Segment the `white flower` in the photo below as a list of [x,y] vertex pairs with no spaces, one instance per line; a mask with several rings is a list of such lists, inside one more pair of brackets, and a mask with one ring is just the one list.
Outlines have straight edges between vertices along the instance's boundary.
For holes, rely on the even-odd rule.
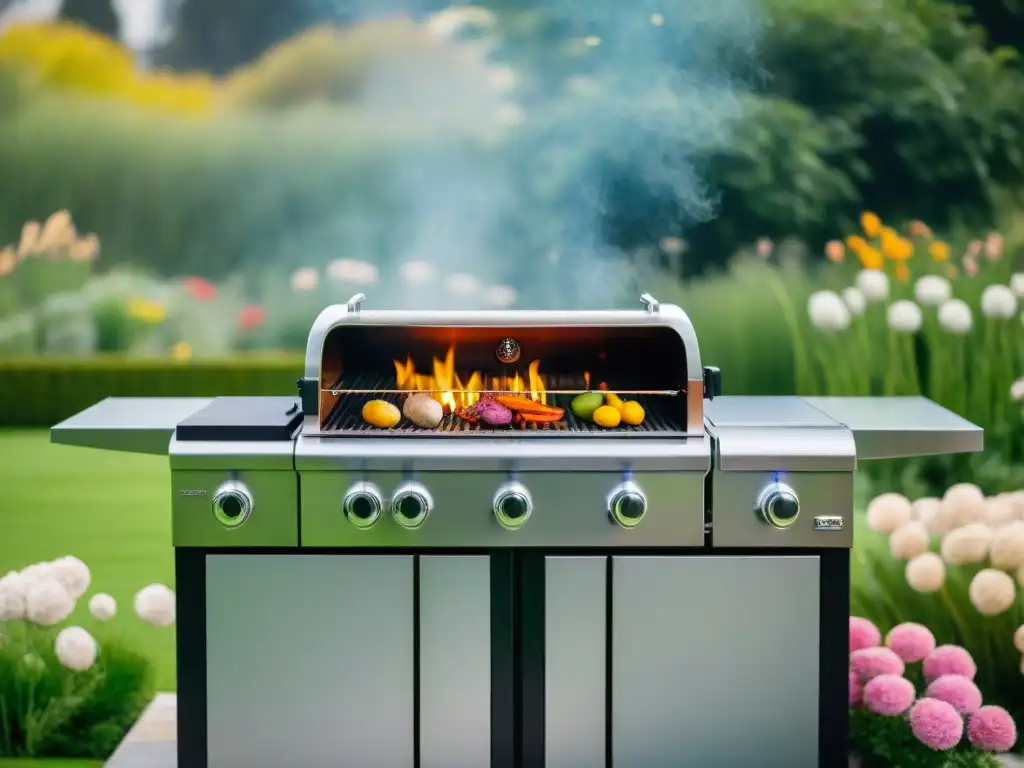
[[1024,297],[1024,273],[1015,273],[1010,277],[1009,285],[1014,294],[1018,297]]
[[855,315],[862,314],[866,308],[866,299],[859,289],[855,287],[848,287],[842,290],[842,297],[844,302],[851,313]]
[[602,40],[599,36],[593,35],[585,37],[583,41],[586,46],[591,47],[596,47],[601,44]]
[[477,292],[480,288],[480,283],[476,278],[471,275],[463,273],[453,273],[445,281],[446,288],[452,293],[463,295],[468,295]]
[[686,243],[682,238],[675,236],[664,236],[659,241],[659,246],[663,252],[669,255],[677,256],[683,253],[686,249]]
[[516,85],[518,81],[518,76],[513,68],[506,66],[491,67],[488,71],[488,79],[492,87],[501,91],[507,91],[513,89]]
[[0,621],[19,620],[25,617],[25,590],[26,586],[19,572],[10,572],[0,580]]
[[809,297],[808,304],[808,313],[812,323],[817,329],[824,331],[837,331],[847,329],[851,322],[851,313],[839,295],[833,291],[824,290],[816,292]]
[[432,263],[425,261],[410,261],[400,265],[399,272],[401,278],[409,282],[420,283],[427,283],[433,281],[436,276],[436,269]]
[[60,582],[53,578],[43,578],[31,584],[28,588],[26,596],[26,617],[29,621],[44,626],[52,626],[66,619],[74,609],[75,603]]
[[923,305],[938,306],[949,300],[952,296],[952,286],[949,280],[941,276],[935,275],[926,275],[916,281],[914,290],[916,299]]
[[1015,571],[1024,565],[1024,521],[1016,520],[996,529],[989,553],[990,564],[995,568],[1008,571]]
[[895,493],[883,493],[873,499],[869,504],[867,510],[867,524],[870,529],[877,532],[892,533],[907,523],[912,519],[913,509],[909,500],[901,494]]
[[174,592],[166,586],[161,584],[151,584],[138,592],[135,597],[134,604],[136,614],[144,621],[155,626],[168,626],[174,623],[176,616],[176,604]]
[[61,584],[72,599],[76,600],[86,593],[91,582],[91,574],[85,563],[79,559],[68,555],[55,561],[51,565],[51,575]]
[[947,531],[981,520],[986,502],[986,498],[978,486],[970,483],[958,483],[949,487],[942,497],[939,516],[947,523]]
[[317,285],[319,281],[319,273],[314,268],[299,268],[292,274],[290,282],[293,290],[302,292],[313,290]]
[[117,605],[115,600],[111,595],[101,593],[93,596],[89,602],[89,610],[93,617],[100,621],[107,621],[114,617],[116,613]]
[[510,307],[516,303],[518,296],[516,290],[510,286],[500,285],[493,285],[484,288],[484,296],[488,304],[500,309],[505,309]]
[[664,18],[662,14],[658,13],[652,13],[649,18],[652,25],[658,27],[662,26],[664,22]]
[[931,531],[933,522],[937,516],[941,507],[941,503],[939,499],[934,497],[926,497],[915,500],[912,504],[912,513],[913,519],[923,522]]
[[982,523],[972,523],[950,531],[941,542],[940,552],[944,560],[951,565],[958,565],[980,563],[984,561],[988,555],[993,536],[992,530]]
[[905,571],[905,575],[908,585],[917,592],[924,593],[929,593],[937,591],[942,587],[945,577],[945,564],[939,555],[933,552],[925,552],[908,561]]
[[979,520],[995,530],[1019,519],[1017,508],[1008,494],[1001,494],[986,499]]
[[1016,315],[1018,306],[1017,298],[1012,289],[1004,285],[993,284],[986,287],[982,292],[980,305],[982,314],[989,318],[1000,319],[1007,319]]
[[916,333],[922,325],[922,314],[919,306],[911,300],[899,300],[889,306],[887,312],[887,322],[891,330],[900,333]]
[[973,317],[969,306],[963,301],[959,299],[951,299],[940,306],[938,312],[938,320],[943,329],[957,335],[964,335],[969,332],[973,324]]
[[23,581],[26,585],[51,577],[52,563],[48,562],[42,562],[36,564],[30,565],[21,570],[20,574]]
[[889,297],[889,281],[885,273],[879,270],[861,270],[858,274],[856,280],[856,286],[864,296],[866,300],[870,302],[877,301],[883,301]]
[[891,533],[889,541],[891,553],[896,558],[902,560],[909,560],[927,551],[930,539],[930,535],[925,524],[919,520],[910,520]]
[[1024,377],[1022,377],[1013,382],[1010,389],[1010,395],[1013,400],[1017,401],[1024,400]]
[[376,266],[367,262],[350,259],[337,259],[330,263],[327,270],[328,276],[333,280],[361,284],[372,284],[378,282],[379,274]]
[[83,627],[73,626],[64,629],[57,635],[54,645],[55,654],[59,662],[65,667],[74,671],[86,671],[94,664],[98,654],[98,647],[94,638]]
[[1016,595],[1016,589],[1013,579],[1004,572],[993,569],[983,569],[974,576],[969,586],[968,595],[978,612],[987,616],[993,616],[1003,613],[1013,605]]

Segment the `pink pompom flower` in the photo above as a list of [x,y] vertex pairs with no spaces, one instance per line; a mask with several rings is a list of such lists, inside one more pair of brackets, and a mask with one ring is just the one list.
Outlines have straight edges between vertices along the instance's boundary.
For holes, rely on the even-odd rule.
[[943,675],[933,680],[928,686],[925,696],[949,703],[962,715],[972,715],[981,708],[983,700],[981,692],[972,680],[959,675]]
[[875,677],[885,674],[901,676],[904,672],[905,666],[903,662],[894,652],[887,648],[880,647],[859,649],[850,655],[850,670],[854,672],[863,683]]
[[897,716],[907,711],[915,701],[915,690],[913,684],[901,676],[888,674],[884,674],[873,678],[866,683],[863,689],[863,700],[865,707],[875,714],[886,716]]
[[944,675],[958,675],[973,680],[977,672],[977,667],[972,657],[964,648],[954,645],[943,645],[938,647],[924,659],[922,669],[925,679],[930,682]]
[[857,707],[863,702],[863,693],[864,687],[856,673],[850,669],[849,674],[848,703],[852,707]]
[[902,659],[906,662],[915,662],[923,660],[936,648],[936,642],[934,636],[928,628],[918,623],[908,622],[897,625],[885,637],[885,645],[892,650]]
[[979,708],[968,720],[967,731],[969,740],[977,749],[988,752],[1007,752],[1013,748],[1017,739],[1017,733],[1015,723],[1007,711],[1001,707],[990,705]]
[[851,653],[862,649],[878,647],[881,643],[881,633],[877,627],[870,621],[861,617],[851,616],[849,620],[849,644]]
[[964,729],[963,719],[949,703],[929,698],[921,698],[910,708],[909,718],[912,732],[916,738],[931,749],[944,751],[951,749],[959,743],[963,735]]

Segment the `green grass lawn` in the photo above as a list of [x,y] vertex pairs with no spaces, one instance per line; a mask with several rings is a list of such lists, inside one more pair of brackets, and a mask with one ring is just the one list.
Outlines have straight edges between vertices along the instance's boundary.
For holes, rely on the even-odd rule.
[[[0,430],[0,574],[68,554],[81,558],[92,570],[92,587],[77,607],[72,619],[99,636],[115,636],[154,661],[157,690],[173,691],[175,687],[174,628],[155,628],[141,622],[134,614],[133,597],[145,585],[158,581],[173,587],[173,574],[168,461],[164,458],[51,445],[45,430],[18,431]],[[110,594],[118,601],[118,615],[105,625],[93,620],[88,611],[87,598],[98,591]],[[63,766],[92,764],[59,762]],[[32,765],[22,761],[17,768]]]

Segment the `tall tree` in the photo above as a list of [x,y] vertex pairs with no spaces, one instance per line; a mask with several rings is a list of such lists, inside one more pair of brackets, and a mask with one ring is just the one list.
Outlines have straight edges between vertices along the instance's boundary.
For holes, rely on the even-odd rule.
[[95,31],[114,38],[119,37],[119,20],[110,0],[63,0],[60,15],[62,19],[84,25]]

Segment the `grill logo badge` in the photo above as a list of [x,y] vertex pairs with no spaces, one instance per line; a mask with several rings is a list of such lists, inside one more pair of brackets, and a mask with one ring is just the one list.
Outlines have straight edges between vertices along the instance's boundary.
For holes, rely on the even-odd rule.
[[183,489],[179,491],[179,495],[185,497],[201,497],[207,495],[207,490],[189,490]]
[[843,531],[843,517],[839,516],[819,516],[814,518],[814,529],[820,531]]

